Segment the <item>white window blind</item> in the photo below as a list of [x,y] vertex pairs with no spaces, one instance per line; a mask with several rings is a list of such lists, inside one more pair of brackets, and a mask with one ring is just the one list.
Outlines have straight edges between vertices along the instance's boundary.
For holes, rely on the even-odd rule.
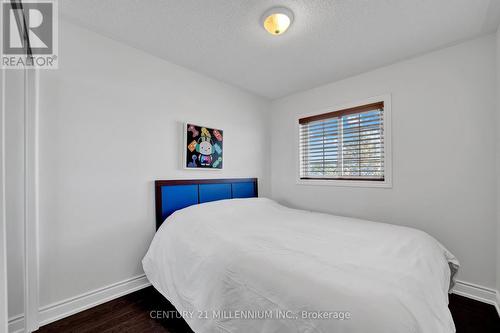
[[385,177],[384,170],[384,102],[379,102],[338,111],[326,113],[299,119],[300,134],[300,179],[360,180],[384,181]]

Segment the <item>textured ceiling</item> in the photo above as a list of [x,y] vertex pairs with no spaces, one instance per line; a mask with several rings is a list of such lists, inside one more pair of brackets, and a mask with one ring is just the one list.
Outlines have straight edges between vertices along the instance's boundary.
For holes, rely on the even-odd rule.
[[[347,77],[466,39],[494,31],[500,20],[500,0],[286,0],[280,1],[262,0],[65,0],[59,2],[62,16],[69,21],[172,62],[271,99]],[[277,37],[267,34],[259,24],[262,13],[271,7],[278,5],[288,7],[295,13],[295,21],[286,34]]]

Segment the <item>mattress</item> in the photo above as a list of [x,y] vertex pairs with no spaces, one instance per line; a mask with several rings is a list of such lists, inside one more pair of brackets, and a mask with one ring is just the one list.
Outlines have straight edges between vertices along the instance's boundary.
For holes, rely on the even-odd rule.
[[165,221],[157,232],[143,261],[143,268],[152,285],[173,304],[195,332],[360,332],[382,333],[423,332],[427,333],[456,332],[448,306],[448,293],[453,276],[460,263],[442,244],[426,233],[412,228],[287,208],[271,200],[263,198],[252,198],[216,201],[193,206],[175,212]]

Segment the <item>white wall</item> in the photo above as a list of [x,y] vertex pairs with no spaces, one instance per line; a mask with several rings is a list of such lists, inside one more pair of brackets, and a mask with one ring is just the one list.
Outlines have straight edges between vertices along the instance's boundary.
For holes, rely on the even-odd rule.
[[5,167],[6,179],[5,183],[6,191],[6,211],[7,254],[8,300],[8,307],[9,319],[22,313],[24,305],[23,298],[23,267],[24,245],[24,126],[24,72],[20,70],[5,70],[5,78],[6,82],[5,91]]
[[[269,105],[268,101],[190,71],[63,21],[60,27],[60,65],[58,70],[41,72],[40,80],[40,305],[44,306],[92,290],[142,274],[141,262],[155,231],[153,180],[157,179],[235,177],[258,177],[261,194],[266,195],[268,181],[266,116]],[[182,171],[180,161],[182,136],[181,123],[187,120],[223,128],[225,136],[223,171]]]
[[0,332],[6,332],[8,327],[8,300],[7,295],[8,291],[7,286],[7,249],[6,242],[7,240],[6,233],[5,196],[6,192],[5,181],[5,106],[5,70],[0,69]]
[[497,137],[497,151],[496,149],[497,157],[497,162],[496,166],[497,174],[496,180],[497,178],[497,250],[496,255],[497,279],[496,283],[497,291],[497,303],[500,308],[500,27],[499,27],[496,34],[496,75],[497,73],[496,91],[497,113],[496,111],[497,127],[496,131]]
[[[273,102],[272,109],[271,189],[273,197],[285,205],[415,227],[430,233],[456,254],[462,265],[459,279],[489,287],[495,287],[496,246],[495,225],[496,212],[495,183],[495,115],[495,37],[491,35],[431,53],[357,76],[286,97]],[[294,134],[298,115],[379,95],[392,93],[393,188],[389,189],[296,185],[296,148]]]

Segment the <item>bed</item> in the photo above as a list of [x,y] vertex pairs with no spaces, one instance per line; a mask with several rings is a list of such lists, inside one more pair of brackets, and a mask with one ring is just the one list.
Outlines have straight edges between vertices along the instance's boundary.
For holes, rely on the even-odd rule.
[[158,230],[142,263],[145,272],[152,285],[173,304],[195,332],[328,332],[385,333],[422,332],[427,333],[456,332],[448,306],[448,295],[459,263],[453,255],[435,239],[424,232],[412,228],[287,208],[269,199],[257,197],[257,179],[220,180],[158,181],[156,185],[157,223]]

